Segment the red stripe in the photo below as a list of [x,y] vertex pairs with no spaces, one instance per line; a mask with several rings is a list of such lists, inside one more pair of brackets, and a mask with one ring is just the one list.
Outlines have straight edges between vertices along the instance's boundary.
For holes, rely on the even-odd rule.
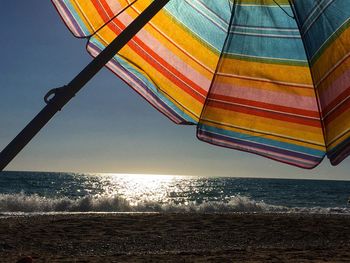
[[[339,117],[344,113],[350,110],[350,98],[348,98],[348,99],[341,104],[341,105],[328,115],[327,116],[324,120],[324,122],[326,126],[330,125],[332,121],[333,121]],[[350,124],[347,123],[343,124],[349,127],[350,125]],[[329,128],[328,126],[327,128]]]
[[234,103],[249,106],[265,109],[270,110],[288,113],[295,114],[308,117],[318,118],[320,117],[318,112],[307,110],[295,108],[284,106],[273,104],[245,99],[215,94],[210,94],[209,97],[210,99],[214,99],[223,101],[223,103],[227,102],[230,103]]
[[[108,5],[105,0],[99,0],[100,4],[104,7],[105,11],[108,13],[109,19],[113,17],[114,15],[115,17],[115,15]],[[96,0],[92,0],[95,2],[96,2]],[[122,8],[124,8],[123,5]],[[120,12],[119,9],[118,12]],[[102,9],[101,11],[103,12]]]
[[295,116],[290,116],[280,113],[270,112],[262,110],[256,109],[251,109],[244,107],[234,105],[230,104],[218,103],[213,101],[209,101],[208,106],[222,109],[237,112],[265,118],[273,119],[282,121],[287,122],[289,122],[301,124],[309,126],[321,128],[321,124],[320,120],[304,119],[306,118]]
[[[141,50],[138,46],[133,43],[129,43],[129,46],[146,61],[151,65],[160,73],[172,82],[177,86],[190,95],[199,102],[204,103],[205,97],[203,97],[207,94],[205,94],[202,96],[196,92],[197,89],[190,85],[190,87],[185,84],[177,78],[172,74],[169,74],[169,71],[165,68],[161,66],[165,64],[161,63],[164,60],[159,57],[157,59],[153,59],[149,57],[144,57],[144,51]],[[161,65],[160,65],[156,62],[160,62]],[[185,78],[184,76],[181,77]]]
[[101,6],[101,3],[97,0],[92,0],[92,2],[95,7],[95,8],[98,12],[100,16],[104,22],[103,24],[104,24],[109,21],[110,17],[107,16]]

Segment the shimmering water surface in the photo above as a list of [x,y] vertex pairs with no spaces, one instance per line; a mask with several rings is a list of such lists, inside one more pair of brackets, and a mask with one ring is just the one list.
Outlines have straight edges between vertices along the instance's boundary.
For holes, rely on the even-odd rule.
[[29,212],[143,212],[284,212],[331,213],[350,213],[348,202],[350,195],[350,181],[329,181],[239,178],[213,178],[182,176],[151,175],[109,174],[88,174],[33,172],[1,172],[0,177],[0,213]]

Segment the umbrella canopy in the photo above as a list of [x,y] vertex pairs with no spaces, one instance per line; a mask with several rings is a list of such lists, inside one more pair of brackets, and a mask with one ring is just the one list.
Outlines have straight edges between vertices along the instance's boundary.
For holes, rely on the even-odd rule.
[[[327,155],[333,165],[338,164],[350,154],[350,5],[344,0],[191,0],[170,0],[168,4],[125,46],[118,53],[106,66],[121,78],[158,110],[177,124],[197,124],[197,137],[201,140],[217,145],[255,153],[275,160],[305,168],[314,168]],[[95,57],[118,36],[152,1],[148,0],[52,0],[63,20],[76,37],[88,38],[87,51]]]

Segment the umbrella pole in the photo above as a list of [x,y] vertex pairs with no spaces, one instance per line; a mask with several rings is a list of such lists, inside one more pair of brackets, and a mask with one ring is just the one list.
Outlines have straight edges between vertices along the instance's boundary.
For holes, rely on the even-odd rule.
[[107,62],[111,60],[118,51],[131,40],[133,36],[157,14],[170,0],[154,0],[128,27],[124,30],[92,61],[66,86],[52,90],[44,97],[47,104],[27,126],[10,142],[0,154],[0,171],[2,171],[13,159],[49,121],[54,115],[64,107],[86,83],[104,67]]

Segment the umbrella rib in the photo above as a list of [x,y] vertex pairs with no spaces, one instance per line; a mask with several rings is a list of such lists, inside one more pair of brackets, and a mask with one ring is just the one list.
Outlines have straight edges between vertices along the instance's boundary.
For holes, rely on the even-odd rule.
[[[233,4],[232,9],[230,5],[231,15],[227,30],[227,34],[222,48],[215,71],[214,71],[212,80],[208,90],[207,95],[203,104],[202,110],[198,121],[198,123],[199,125],[201,121],[204,115],[205,110],[206,106],[209,102],[209,100],[210,92],[214,84],[216,77],[217,74],[219,70],[221,63],[220,63],[224,54],[224,51],[227,43],[229,39],[232,26],[235,14],[235,6],[236,0],[233,0]],[[197,132],[198,134],[199,126],[198,124],[197,126]]]
[[96,30],[95,31],[94,33],[87,37],[90,38],[97,34],[100,30],[106,26],[111,22],[117,17],[124,12],[139,0],[134,0],[125,7],[120,11],[117,13],[101,26]]
[[[79,38],[88,39],[88,40],[94,36],[102,29],[111,22],[117,17],[124,12],[129,8],[135,3],[139,0],[134,0],[121,10],[114,15],[107,21],[105,22],[100,26],[96,29],[94,27],[87,17],[84,13],[81,6],[77,3],[76,2],[77,7],[82,14],[87,23],[92,30],[93,32],[89,34],[85,35],[81,37],[76,37]],[[100,2],[99,3],[100,5]]]
[[276,0],[273,0],[276,5],[288,16],[293,19],[295,19],[295,16],[294,15],[290,15]]

